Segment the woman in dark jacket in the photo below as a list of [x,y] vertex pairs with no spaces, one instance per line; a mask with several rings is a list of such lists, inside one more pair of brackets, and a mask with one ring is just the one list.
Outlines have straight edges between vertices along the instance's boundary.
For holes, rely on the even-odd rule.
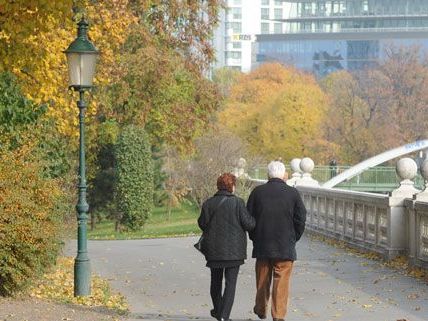
[[[236,178],[233,174],[225,173],[220,176],[217,181],[217,186],[218,190],[215,195],[204,202],[198,222],[199,226],[204,234],[204,239],[202,245],[202,250],[207,261],[206,266],[211,269],[211,283],[210,292],[214,307],[211,311],[211,316],[219,320],[229,320],[230,315],[235,295],[236,284],[240,265],[242,265],[247,257],[246,253],[247,245],[247,239],[246,232],[255,228],[255,219],[248,213],[243,200],[233,194],[236,186]],[[222,288],[223,274],[225,277],[225,289],[222,295]]]

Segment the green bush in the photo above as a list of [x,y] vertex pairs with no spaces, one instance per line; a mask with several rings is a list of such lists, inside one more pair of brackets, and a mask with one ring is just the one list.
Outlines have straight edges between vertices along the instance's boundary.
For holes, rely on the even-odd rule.
[[57,179],[50,178],[44,174],[45,165],[36,155],[34,148],[24,145],[14,150],[0,149],[0,282],[0,295],[10,295],[17,291],[21,290],[33,280],[42,274],[46,267],[54,263],[60,247],[60,236],[62,216],[61,206],[63,194]]
[[26,98],[23,94],[16,78],[13,74],[6,72],[1,72],[0,77],[0,143],[7,142],[11,147],[15,147],[21,143],[22,137],[22,133],[36,123],[46,110],[46,105],[38,105]]
[[119,125],[113,120],[108,120],[99,124],[96,130],[96,135],[95,143],[91,151],[96,155],[94,164],[92,164],[94,169],[93,175],[89,179],[88,199],[90,204],[91,224],[91,228],[95,227],[95,221],[100,221],[104,218],[115,218],[116,214],[116,205],[114,200],[115,176],[115,145],[117,141],[117,137],[119,132]]
[[118,211],[121,215],[121,223],[128,228],[132,230],[136,230],[141,228],[149,216],[153,205],[153,163],[148,136],[143,129],[135,126],[128,126],[123,129],[118,138],[115,152],[116,166],[116,198]]

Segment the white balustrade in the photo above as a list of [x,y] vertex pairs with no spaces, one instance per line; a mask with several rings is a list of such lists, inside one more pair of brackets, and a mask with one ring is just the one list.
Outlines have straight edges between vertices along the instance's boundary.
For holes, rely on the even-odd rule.
[[[413,181],[418,170],[415,162],[409,158],[400,159],[397,163],[397,173],[401,180],[400,186],[388,195],[382,194],[360,192],[320,187],[311,176],[313,161],[305,157],[299,163],[303,175],[299,179],[300,174],[293,165],[296,161],[292,165],[293,172],[298,174],[293,182],[300,193],[307,210],[307,218],[306,225],[308,230],[344,241],[354,246],[379,253],[388,259],[392,258],[398,255],[408,255],[410,264],[428,268],[428,187],[422,192],[414,187]],[[421,173],[427,183],[428,180],[428,160],[421,165]],[[259,180],[258,184],[266,181]]]
[[341,240],[343,240],[362,248],[380,253],[388,257],[395,256],[395,249],[391,248],[392,240],[390,231],[390,223],[389,198],[387,195],[332,189],[328,189],[317,187],[297,186],[307,210],[307,229]]
[[[332,189],[296,184],[307,209],[307,228],[312,231],[347,242],[352,245],[382,254],[386,258],[392,258],[401,254],[409,254],[410,262],[416,265],[428,267],[428,206],[427,189],[422,193],[414,187],[413,180],[417,172],[417,165],[412,159],[404,158],[397,163],[397,173],[401,180],[400,186],[388,195]],[[428,161],[425,172],[421,170],[424,176],[428,181]],[[412,201],[414,194],[416,201]]]

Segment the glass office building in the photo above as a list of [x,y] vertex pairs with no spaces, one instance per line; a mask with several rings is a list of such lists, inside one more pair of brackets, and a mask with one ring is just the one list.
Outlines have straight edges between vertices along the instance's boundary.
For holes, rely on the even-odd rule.
[[383,57],[386,46],[418,46],[428,50],[428,0],[305,0],[293,1],[283,0],[287,11],[286,18],[273,20],[284,23],[284,32],[280,34],[271,33],[258,35],[254,48],[256,54],[255,65],[267,61],[280,61],[313,72],[319,76],[323,76],[334,71],[343,69],[354,70],[375,66]]

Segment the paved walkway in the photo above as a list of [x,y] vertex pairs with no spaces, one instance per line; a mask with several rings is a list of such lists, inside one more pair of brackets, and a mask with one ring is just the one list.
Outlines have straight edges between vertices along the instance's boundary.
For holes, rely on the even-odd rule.
[[[403,275],[392,269],[385,267],[379,262],[365,259],[304,236],[298,246],[299,259],[296,263],[292,278],[292,294],[287,321],[304,321],[308,320],[333,321],[428,321],[428,286],[425,282]],[[192,319],[213,320],[208,316],[211,305],[209,294],[209,270],[205,267],[203,257],[191,246],[197,238],[179,238],[174,239],[115,241],[90,241],[89,248],[93,270],[110,280],[112,285],[126,296],[131,306],[130,320],[188,320]],[[254,273],[254,262],[251,258],[241,269],[238,281],[237,294],[231,318],[235,320],[257,319],[251,312],[254,299],[255,280]],[[74,256],[74,244],[66,252]]]

